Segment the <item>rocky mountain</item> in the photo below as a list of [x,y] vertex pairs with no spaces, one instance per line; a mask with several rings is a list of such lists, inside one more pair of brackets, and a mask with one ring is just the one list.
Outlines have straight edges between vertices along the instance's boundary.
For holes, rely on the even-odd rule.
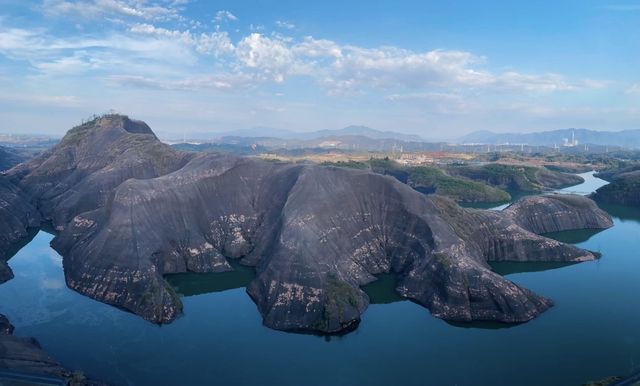
[[447,168],[447,172],[451,175],[465,177],[474,180],[483,182],[489,185],[510,191],[529,192],[542,192],[547,190],[560,188],[575,185],[584,182],[583,178],[574,174],[570,174],[551,170],[543,167],[538,167],[514,165],[493,163],[479,166],[455,166]]
[[614,226],[611,217],[597,206],[595,202],[582,196],[565,194],[552,194],[540,196],[529,196],[521,199],[504,210],[513,217],[515,223],[524,228],[538,234],[580,229],[602,229]]
[[[35,204],[43,220],[50,221],[58,233],[51,245],[62,255],[67,285],[84,295],[133,312],[155,323],[168,323],[182,313],[181,301],[162,275],[183,272],[218,272],[232,270],[227,259],[236,259],[242,264],[255,267],[257,276],[246,289],[269,327],[284,330],[335,333],[355,327],[370,300],[360,287],[375,280],[378,274],[392,272],[398,277],[397,293],[426,307],[437,317],[454,321],[488,320],[512,323],[530,320],[553,305],[551,301],[513,283],[490,270],[489,261],[549,261],[578,262],[597,258],[593,253],[537,235],[532,224],[556,224],[556,228],[605,227],[610,223],[581,222],[593,208],[585,197],[563,200],[562,215],[578,220],[558,221],[558,201],[542,200],[513,216],[513,209],[502,212],[462,209],[453,201],[436,195],[426,196],[391,177],[362,170],[271,162],[216,153],[184,154],[160,143],[146,124],[118,115],[105,115],[73,129],[50,151],[9,171],[7,178]],[[521,224],[515,219],[523,214],[530,221]]]
[[605,172],[605,176],[610,182],[610,183],[598,189],[592,196],[596,201],[604,203],[631,206],[640,206],[640,170],[634,170],[632,167],[631,169],[611,174]]
[[0,284],[12,278],[13,274],[6,262],[12,255],[12,247],[18,245],[20,241],[28,237],[29,233],[29,228],[35,228],[40,226],[40,215],[26,194],[14,185],[4,176],[0,175]]
[[618,146],[626,148],[636,148],[640,147],[640,130],[608,131],[599,131],[584,129],[562,129],[558,130],[528,133],[496,133],[489,131],[479,131],[473,132],[458,139],[456,142],[463,143],[502,144],[508,143],[513,144],[524,144],[540,146],[552,146],[556,145],[560,146],[564,144],[565,139],[569,140],[573,137],[577,140],[579,144],[588,144]]

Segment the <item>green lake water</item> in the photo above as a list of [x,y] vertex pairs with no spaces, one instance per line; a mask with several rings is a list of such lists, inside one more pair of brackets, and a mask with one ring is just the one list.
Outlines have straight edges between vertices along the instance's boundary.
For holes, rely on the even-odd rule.
[[[67,367],[81,369],[90,376],[117,385],[522,385],[574,385],[616,374],[623,375],[640,368],[640,210],[622,207],[607,207],[614,216],[615,227],[601,232],[567,232],[551,236],[603,253],[598,261],[569,265],[531,264],[500,264],[493,267],[511,280],[555,301],[555,307],[531,322],[507,328],[496,324],[452,325],[431,316],[425,308],[397,297],[391,291],[395,281],[390,275],[366,287],[373,303],[365,312],[357,330],[340,337],[326,337],[279,332],[263,327],[259,313],[243,288],[253,275],[252,269],[243,268],[233,273],[202,275],[172,275],[168,280],[184,297],[184,316],[169,325],[155,326],[134,315],[87,298],[68,289],[64,282],[61,257],[48,246],[53,236],[42,231],[9,261],[16,278],[0,286],[0,313],[6,314],[15,326],[17,336],[35,336],[44,347]],[[587,174],[587,183],[567,190],[585,192],[602,182]]]

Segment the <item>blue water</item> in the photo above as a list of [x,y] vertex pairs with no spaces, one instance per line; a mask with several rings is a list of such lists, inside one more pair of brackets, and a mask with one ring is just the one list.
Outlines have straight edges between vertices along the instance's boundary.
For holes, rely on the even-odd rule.
[[[239,284],[251,278],[248,272],[222,277],[219,284],[208,286],[210,279],[217,276],[172,277],[171,281],[183,296],[185,315],[170,325],[158,327],[130,314],[79,295],[65,287],[60,256],[47,246],[53,236],[41,232],[9,261],[16,278],[0,286],[0,313],[6,314],[16,327],[16,335],[36,337],[44,347],[67,367],[81,369],[90,376],[119,385],[534,385],[576,385],[615,374],[626,374],[640,366],[640,255],[640,212],[629,208],[610,207],[615,216],[615,227],[596,234],[555,236],[581,241],[578,246],[602,252],[601,260],[561,267],[525,264],[520,267],[495,267],[509,273],[508,278],[540,294],[554,299],[557,306],[531,322],[509,328],[469,328],[454,326],[433,317],[422,306],[381,295],[385,285],[370,289],[381,304],[372,304],[364,314],[359,328],[346,336],[329,338],[280,332],[263,327],[256,307]],[[384,278],[391,288],[393,278]]]

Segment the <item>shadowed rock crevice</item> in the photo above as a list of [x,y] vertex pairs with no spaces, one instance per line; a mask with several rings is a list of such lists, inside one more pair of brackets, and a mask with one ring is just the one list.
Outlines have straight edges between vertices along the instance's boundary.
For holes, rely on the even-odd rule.
[[530,320],[551,306],[551,301],[535,294],[492,272],[486,261],[541,261],[574,262],[595,259],[593,253],[537,235],[530,224],[552,224],[556,227],[591,227],[587,199],[563,200],[561,216],[575,216],[577,220],[546,219],[559,210],[546,200],[502,213],[461,208],[451,200],[437,196],[425,196],[392,178],[362,170],[276,163],[221,154],[189,155],[177,152],[159,142],[145,124],[110,114],[73,129],[50,151],[9,171],[9,178],[36,204],[44,219],[51,219],[59,233],[51,244],[63,257],[67,286],[87,296],[130,311],[156,323],[169,323],[182,313],[181,299],[164,280],[164,275],[187,272],[207,273],[231,271],[227,258],[255,267],[256,275],[246,289],[269,327],[285,330],[333,333],[355,328],[370,299],[360,287],[375,280],[375,275],[395,272],[399,294],[427,307],[435,316],[454,321],[488,320],[513,323]]

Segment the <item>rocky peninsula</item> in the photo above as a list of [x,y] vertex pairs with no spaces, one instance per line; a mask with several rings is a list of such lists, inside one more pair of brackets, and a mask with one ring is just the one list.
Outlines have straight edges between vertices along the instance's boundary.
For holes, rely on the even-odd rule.
[[271,162],[222,154],[191,154],[179,152],[161,143],[146,124],[120,115],[105,115],[70,130],[58,145],[41,155],[10,170],[4,177],[2,229],[10,229],[16,236],[0,240],[3,251],[39,221],[50,223],[57,233],[51,245],[62,255],[67,285],[81,294],[132,312],[154,323],[169,323],[182,313],[182,303],[162,275],[183,272],[219,272],[231,270],[228,258],[255,268],[257,276],[246,289],[269,327],[282,330],[336,333],[355,327],[370,300],[360,287],[377,279],[375,275],[392,272],[398,277],[397,293],[428,308],[434,316],[453,321],[492,321],[515,323],[528,321],[551,307],[552,301],[521,287],[491,271],[489,261],[537,261],[576,262],[596,259],[594,253],[537,235],[543,231],[612,226],[609,218],[584,198],[548,198],[516,204],[504,212],[464,209],[451,200],[437,195],[426,196],[391,177],[362,170]]

